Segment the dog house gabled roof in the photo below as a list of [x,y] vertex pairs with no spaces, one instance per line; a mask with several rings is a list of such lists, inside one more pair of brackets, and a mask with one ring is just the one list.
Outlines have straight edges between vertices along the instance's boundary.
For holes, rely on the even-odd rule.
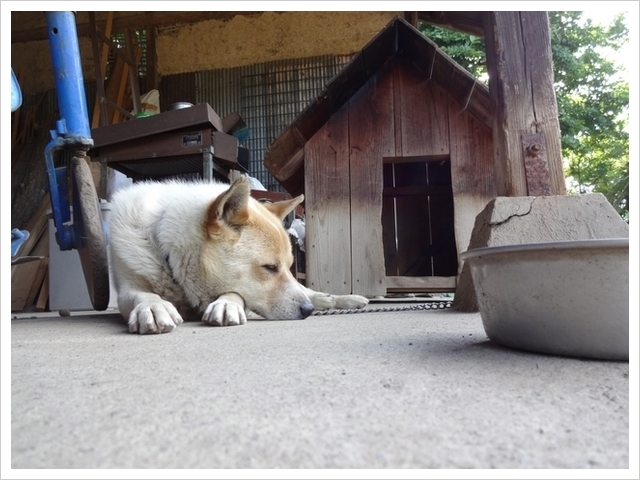
[[466,109],[488,127],[492,129],[492,118],[490,97],[488,88],[437,47],[435,43],[426,37],[402,18],[396,17],[365,46],[352,59],[339,74],[329,81],[322,93],[301,112],[273,143],[265,154],[264,164],[269,172],[292,194],[298,194],[304,190],[304,148],[307,141],[388,61],[399,54],[411,59],[414,66],[423,74],[426,81],[434,81]]

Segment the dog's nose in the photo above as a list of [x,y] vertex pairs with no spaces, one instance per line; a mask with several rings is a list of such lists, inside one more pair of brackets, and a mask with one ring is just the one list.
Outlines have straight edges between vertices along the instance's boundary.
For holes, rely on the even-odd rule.
[[300,311],[301,317],[302,319],[306,318],[313,313],[314,309],[314,307],[312,303],[308,301],[305,302],[300,305]]

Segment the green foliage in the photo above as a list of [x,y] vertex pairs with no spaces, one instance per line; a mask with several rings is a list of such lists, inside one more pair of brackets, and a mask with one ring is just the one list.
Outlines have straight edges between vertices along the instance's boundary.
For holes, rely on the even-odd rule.
[[[628,120],[629,89],[628,80],[621,75],[621,67],[610,58],[609,53],[620,49],[628,39],[628,30],[623,15],[617,16],[611,25],[603,26],[582,19],[582,12],[548,12],[555,84],[566,178],[569,191],[575,193],[602,192],[623,217],[628,220],[629,198],[629,141],[627,128]],[[484,41],[480,38],[420,23],[419,30],[436,43],[459,64],[480,79],[487,79]]]
[[619,66],[607,55],[607,51],[617,51],[628,39],[628,30],[622,16],[618,16],[610,26],[595,25],[589,20],[581,22],[582,12],[549,12],[551,42],[554,62],[554,74],[566,175],[569,189],[579,193],[594,191],[603,193],[623,217],[628,219],[629,197],[629,139],[627,130],[629,97],[629,82],[621,77]]
[[423,34],[434,42],[457,63],[478,78],[486,80],[486,60],[484,39],[483,38],[454,31],[423,23],[419,23],[418,28]]

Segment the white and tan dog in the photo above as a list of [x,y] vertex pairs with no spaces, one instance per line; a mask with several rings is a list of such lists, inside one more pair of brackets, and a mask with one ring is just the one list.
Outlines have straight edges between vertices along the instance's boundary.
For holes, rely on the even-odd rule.
[[111,271],[117,293],[120,312],[128,321],[130,332],[149,333],[162,333],[171,331],[185,319],[198,318],[209,324],[221,326],[245,324],[247,317],[246,311],[251,311],[267,319],[305,319],[316,309],[347,308],[361,308],[369,302],[366,298],[358,295],[332,295],[313,291],[297,282],[290,271],[293,260],[290,241],[281,221],[304,199],[302,195],[291,200],[273,203],[260,203],[251,197],[248,179],[242,178],[230,185],[219,183],[171,181],[139,183],[117,192],[113,199],[109,225]]

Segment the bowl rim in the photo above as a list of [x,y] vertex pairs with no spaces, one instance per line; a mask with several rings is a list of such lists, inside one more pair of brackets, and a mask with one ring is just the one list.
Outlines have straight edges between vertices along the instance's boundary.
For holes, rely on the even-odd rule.
[[558,241],[535,243],[513,244],[498,246],[470,249],[460,254],[460,259],[464,261],[481,256],[493,255],[506,253],[523,252],[530,252],[550,250],[600,249],[601,248],[629,248],[629,237],[626,238],[614,238],[596,239],[565,241]]

